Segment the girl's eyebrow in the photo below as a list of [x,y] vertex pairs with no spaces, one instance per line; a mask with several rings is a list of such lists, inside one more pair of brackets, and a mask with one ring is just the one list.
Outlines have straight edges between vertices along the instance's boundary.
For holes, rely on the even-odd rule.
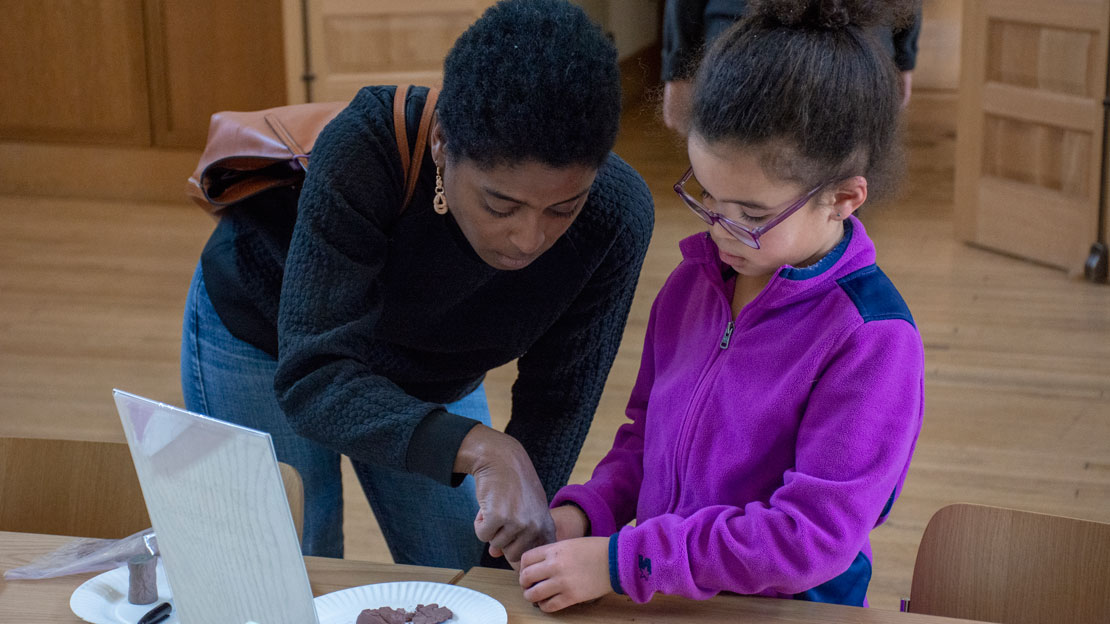
[[758,202],[734,199],[717,199],[718,202],[724,203],[735,204],[755,210],[770,210],[773,208]]
[[[486,187],[482,187],[483,191],[488,194],[499,199],[521,205],[526,205],[526,202],[517,199]],[[589,192],[590,188],[586,188],[581,192],[570,198],[550,204],[548,207],[555,206],[571,202],[577,200]]]
[[[767,206],[758,202],[747,200],[715,198],[717,202],[724,203],[733,204],[759,211],[770,210],[774,207]],[[712,197],[715,197],[706,190],[705,193]]]

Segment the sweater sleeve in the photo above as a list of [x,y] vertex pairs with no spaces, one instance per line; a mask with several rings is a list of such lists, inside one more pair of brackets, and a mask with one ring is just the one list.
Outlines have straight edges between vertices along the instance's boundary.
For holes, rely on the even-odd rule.
[[900,71],[911,71],[915,69],[918,50],[918,43],[922,22],[922,9],[919,4],[911,21],[904,26],[894,29],[892,33],[892,38],[894,50],[894,61]]
[[666,0],[664,11],[662,55],[662,80],[665,82],[689,78],[695,63],[704,44],[705,31],[704,16],[707,0]]
[[[274,391],[294,431],[357,460],[422,473],[446,483],[457,482],[450,469],[462,438],[476,422],[449,413],[441,406],[416,399],[373,370],[360,355],[362,345],[369,343],[382,298],[378,279],[387,254],[387,232],[402,203],[402,176],[388,103],[365,91],[322,132],[316,143],[300,201],[283,280],[278,321],[279,355]],[[441,453],[407,453],[418,426],[425,445],[439,446]],[[437,463],[417,459],[431,455],[442,458]]]
[[771,591],[786,594],[800,593],[835,578],[849,568],[904,479],[921,424],[923,409],[923,350],[920,337],[911,324],[901,320],[884,320],[862,324],[837,348],[813,388],[797,432],[795,466],[783,475],[783,483],[767,501],[753,501],[741,507],[719,505],[702,508],[690,516],[662,515],[621,531],[618,539],[619,579],[623,589],[634,601],[645,602],[656,592],[706,599],[724,590],[747,595]]
[[654,308],[648,324],[639,372],[626,409],[626,414],[630,420],[618,429],[611,449],[596,467],[589,481],[584,484],[569,485],[559,490],[551,506],[573,503],[583,510],[588,518],[591,536],[609,536],[635,518],[643,476],[644,435],[646,424],[648,398],[655,379],[654,355],[652,349],[652,332],[655,322]]
[[611,366],[620,343],[643,260],[649,243],[653,222],[652,199],[643,181],[634,173],[636,181],[634,192],[622,197],[622,212],[629,215],[601,264],[568,309],[552,326],[518,361],[518,376],[512,390],[512,417],[505,431],[518,439],[532,460],[549,500],[569,478],[592,420]]

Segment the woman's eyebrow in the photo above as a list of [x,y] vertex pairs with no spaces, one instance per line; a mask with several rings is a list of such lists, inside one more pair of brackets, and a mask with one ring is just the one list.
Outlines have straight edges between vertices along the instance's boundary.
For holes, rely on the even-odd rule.
[[[509,196],[487,187],[482,187],[483,192],[499,199],[521,205],[526,205],[526,202]],[[587,188],[573,197],[560,201],[552,203],[549,207],[563,204],[577,200],[589,192],[590,188]]]

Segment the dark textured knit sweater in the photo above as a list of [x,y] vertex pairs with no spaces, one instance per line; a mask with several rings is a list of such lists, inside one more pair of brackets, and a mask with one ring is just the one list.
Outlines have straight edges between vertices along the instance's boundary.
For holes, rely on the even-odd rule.
[[[446,484],[460,481],[452,469],[460,443],[475,421],[446,412],[442,406],[474,391],[489,370],[518,358],[518,377],[512,389],[512,417],[506,431],[520,441],[531,457],[549,498],[567,481],[592,419],[621,336],[653,224],[653,199],[639,174],[613,154],[603,164],[580,215],[551,249],[521,271],[499,271],[484,263],[470,247],[450,214],[441,217],[432,210],[435,166],[427,153],[411,205],[399,215],[403,195],[401,170],[392,123],[392,87],[366,87],[318,137],[298,205],[297,190],[276,191],[231,209],[221,220],[201,257],[205,284],[217,312],[232,334],[279,358],[274,390],[294,430],[357,460],[422,473]],[[410,142],[427,91],[415,88],[406,100]]]

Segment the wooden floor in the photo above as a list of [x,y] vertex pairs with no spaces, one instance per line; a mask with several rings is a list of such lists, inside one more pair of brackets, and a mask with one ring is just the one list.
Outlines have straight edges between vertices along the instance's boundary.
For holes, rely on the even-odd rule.
[[[897,599],[908,594],[915,549],[929,515],[948,502],[969,501],[1110,521],[1110,289],[1067,278],[1062,272],[956,243],[952,231],[953,101],[921,95],[912,103],[910,119],[911,174],[902,200],[864,216],[879,249],[879,261],[910,303],[926,345],[926,420],[906,488],[888,523],[873,533],[876,565],[869,599],[876,608],[897,609]],[[212,222],[200,211],[184,204],[143,204],[0,196],[0,435],[118,440],[123,439],[109,393],[114,386],[179,405],[178,342],[185,289]],[[618,149],[648,180],[657,201],[657,225],[623,343],[573,480],[582,481],[608,448],[636,373],[645,322],[652,297],[678,260],[677,241],[700,227],[669,189],[687,165],[682,148],[660,128],[653,111],[646,109],[628,112]],[[346,479],[348,557],[388,561],[388,554],[353,477]],[[513,368],[492,371],[486,383],[496,424],[505,424]]]

